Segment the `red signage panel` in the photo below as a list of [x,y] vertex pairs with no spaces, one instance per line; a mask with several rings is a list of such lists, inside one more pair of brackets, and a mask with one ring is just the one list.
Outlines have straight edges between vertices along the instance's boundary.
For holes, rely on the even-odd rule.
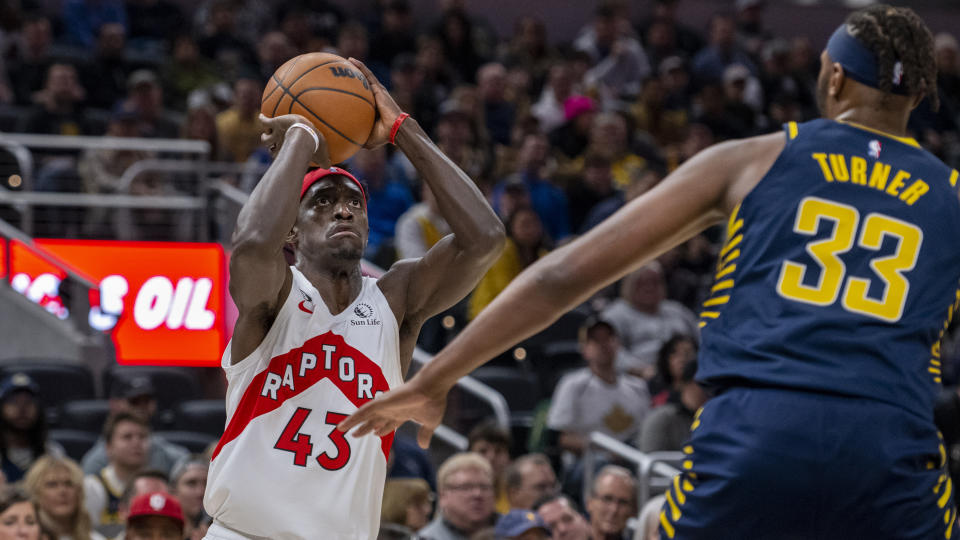
[[[228,337],[225,318],[226,269],[224,252],[219,244],[66,240],[38,239],[35,244],[99,283],[99,305],[94,305],[88,315],[91,326],[111,333],[117,352],[118,362],[122,364],[217,366]],[[59,285],[65,274],[14,241],[9,262],[11,286],[61,318],[69,315],[59,298]]]

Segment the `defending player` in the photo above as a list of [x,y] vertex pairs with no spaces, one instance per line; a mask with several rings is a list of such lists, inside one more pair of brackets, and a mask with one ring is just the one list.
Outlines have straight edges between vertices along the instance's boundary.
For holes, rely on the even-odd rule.
[[912,10],[879,5],[853,13],[835,32],[821,58],[818,93],[823,119],[786,126],[781,133],[717,145],[693,158],[662,183],[580,239],[540,260],[514,281],[464,332],[408,383],[363,408],[339,427],[384,433],[407,417],[422,422],[421,445],[439,421],[447,391],[455,380],[586,299],[593,292],[723,218],[728,222],[728,239],[720,254],[715,284],[701,314],[702,338],[698,378],[717,392],[695,419],[682,474],[675,478],[659,521],[663,539],[949,539],[958,534],[951,482],[944,470],[945,453],[931,416],[940,381],[939,339],[960,302],[960,268],[958,174],[905,136],[909,113],[926,96],[936,104],[936,72],[930,32]]
[[[391,435],[354,437],[335,430],[336,423],[374,396],[402,383],[422,322],[464,297],[501,252],[503,226],[470,178],[437,149],[416,122],[402,114],[395,102],[364,66],[355,62],[373,86],[379,117],[367,145],[375,147],[394,140],[427,182],[453,232],[434,246],[423,258],[397,262],[378,280],[361,276],[360,262],[369,232],[363,186],[345,170],[327,167],[307,173],[309,161],[329,165],[325,143],[302,116],[261,117],[265,129],[264,142],[277,156],[239,214],[230,264],[230,292],[240,311],[235,330],[222,362],[228,380],[226,429],[212,457],[204,507],[215,520],[205,538],[230,540],[243,538],[356,540],[376,538]],[[295,245],[296,265],[286,265],[282,249],[288,241]]]

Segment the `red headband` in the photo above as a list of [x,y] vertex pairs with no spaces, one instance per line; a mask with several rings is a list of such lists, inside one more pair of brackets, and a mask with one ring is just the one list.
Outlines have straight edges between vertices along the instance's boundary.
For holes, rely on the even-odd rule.
[[301,201],[307,191],[312,185],[326,177],[332,175],[340,175],[345,177],[354,182],[361,192],[363,199],[364,208],[366,205],[366,195],[363,187],[359,180],[347,171],[341,168],[335,167],[330,167],[329,169],[319,168],[309,172],[304,177],[300,195]]

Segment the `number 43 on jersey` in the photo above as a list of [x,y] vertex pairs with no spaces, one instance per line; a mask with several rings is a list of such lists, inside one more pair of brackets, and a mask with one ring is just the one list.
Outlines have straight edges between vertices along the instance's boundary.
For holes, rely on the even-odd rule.
[[[313,452],[313,446],[310,435],[299,432],[308,417],[313,410],[301,407],[296,410],[275,444],[274,448],[294,453],[294,465],[303,467],[307,467],[307,459]],[[327,412],[324,420],[327,425],[334,426],[332,430],[328,436],[334,444],[337,455],[331,456],[326,452],[319,454],[316,458],[317,463],[324,469],[334,471],[343,468],[349,460],[351,452],[350,446],[343,433],[335,428],[338,423],[347,417],[346,414]]]

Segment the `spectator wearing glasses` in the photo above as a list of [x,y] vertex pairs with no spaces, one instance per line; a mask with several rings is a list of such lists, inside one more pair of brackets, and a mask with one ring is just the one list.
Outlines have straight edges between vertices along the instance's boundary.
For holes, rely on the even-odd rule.
[[622,467],[614,465],[608,465],[601,469],[594,480],[590,494],[587,499],[587,509],[590,516],[591,534],[591,540],[606,540],[626,538],[627,520],[637,512],[636,481],[630,471]]
[[438,473],[438,510],[435,519],[418,534],[425,540],[467,540],[471,535],[492,524],[495,518],[493,473],[489,463],[483,456],[472,452],[456,454],[444,462]]

